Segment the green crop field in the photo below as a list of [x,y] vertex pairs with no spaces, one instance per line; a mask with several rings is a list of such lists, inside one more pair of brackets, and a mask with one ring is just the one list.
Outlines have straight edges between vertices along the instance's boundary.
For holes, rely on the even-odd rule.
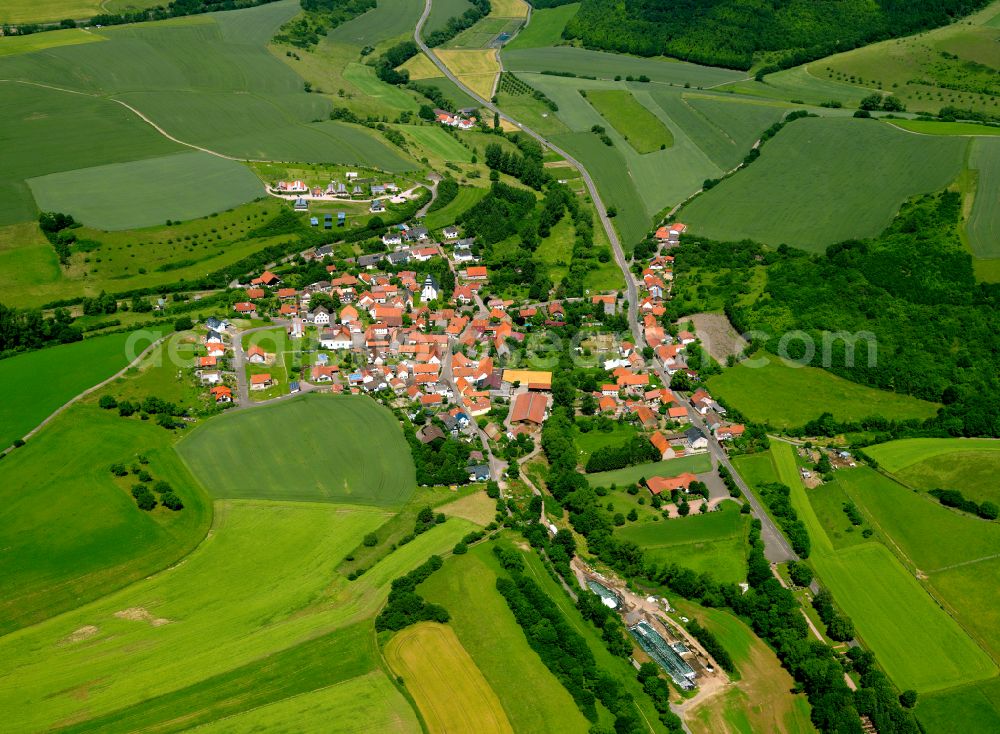
[[398,734],[416,734],[422,730],[409,704],[383,672],[379,670],[285,699],[215,721],[197,728],[201,734],[243,734],[248,731],[286,732],[297,731],[321,731],[331,734],[356,734],[358,722],[364,722],[365,730]]
[[696,233],[719,240],[737,240],[748,238],[772,245],[789,244],[816,252],[844,239],[874,236],[885,228],[907,197],[936,191],[948,185],[961,170],[968,140],[963,138],[915,135],[865,120],[819,118],[794,121],[764,146],[759,160],[696,199],[679,214]]
[[687,83],[694,87],[705,87],[739,80],[746,77],[744,73],[725,69],[700,66],[688,63],[654,58],[641,58],[566,46],[540,48],[508,48],[503,51],[504,68],[516,72],[530,72],[553,71],[595,76],[600,79],[611,79],[616,75],[638,77],[645,74],[654,82],[683,86]]
[[[806,490],[809,504],[823,531],[820,538],[826,537],[834,551],[868,541],[862,536],[863,527],[852,525],[843,509],[845,504],[850,501],[839,480],[826,482],[816,487]],[[814,535],[810,527],[810,537]],[[813,538],[814,546],[817,538]]]
[[973,207],[966,224],[968,238],[973,254],[981,258],[1000,258],[1000,208],[995,203],[1000,200],[1000,140],[992,139],[978,139],[973,142],[969,158],[969,168],[977,171],[976,189]]
[[426,34],[443,28],[452,17],[460,16],[467,10],[471,8],[472,4],[467,0],[436,0],[432,5],[431,13],[429,15],[424,28]]
[[[145,719],[139,729],[189,716],[201,724],[220,692],[213,685],[203,689],[201,699],[188,698],[178,705],[143,711],[143,703],[163,695],[182,696],[186,688],[225,677],[234,670],[315,639],[317,633],[342,629],[373,614],[385,600],[390,580],[447,548],[473,526],[456,518],[423,534],[376,565],[361,579],[352,583],[334,572],[343,556],[383,520],[384,510],[312,502],[224,501],[217,504],[213,532],[181,565],[20,634],[0,639],[0,671],[18,680],[17,689],[0,691],[7,726],[22,730],[37,730],[71,720],[82,728],[90,720],[131,715]],[[372,639],[368,630],[348,637],[346,648],[320,655],[325,661],[342,661],[344,679],[366,673],[374,667],[365,654],[364,638]],[[237,711],[254,706],[258,680],[241,687]],[[257,670],[267,687],[291,685],[264,666]],[[49,651],[42,659],[35,653],[41,645]],[[81,689],[89,691],[86,701],[78,699]],[[104,679],[105,685],[93,687],[94,679]]]
[[639,154],[643,154],[673,146],[673,136],[662,121],[636,100],[630,92],[623,90],[595,90],[588,93],[587,100]]
[[595,134],[587,132],[574,132],[555,136],[552,141],[565,149],[587,168],[595,180],[605,206],[617,208],[618,215],[612,220],[622,239],[627,253],[641,239],[651,223],[621,152],[617,149],[606,147]]
[[987,734],[1000,730],[1000,678],[926,695],[920,698],[916,712],[918,719],[928,734],[949,734],[955,731],[967,732],[971,734]]
[[[98,42],[105,39],[97,35],[81,29],[67,29],[23,36],[7,36],[0,38],[0,57],[35,52],[66,45],[74,45],[84,43]],[[4,11],[0,9],[0,17]]]
[[902,439],[869,447],[864,450],[879,463],[880,467],[892,473],[897,473],[916,463],[943,456],[957,453],[1000,450],[1000,442],[993,439],[941,439],[925,438],[923,439]]
[[157,133],[155,129],[113,99],[130,104],[178,139],[235,157],[362,164],[389,170],[402,170],[416,166],[369,129],[326,120],[333,105],[326,96],[305,94],[302,78],[265,49],[275,30],[299,9],[294,0],[285,0],[255,8],[157,23],[99,29],[104,42],[52,47],[45,52],[0,56],[0,78],[54,86],[68,91],[4,83],[4,96],[14,101],[0,113],[0,133],[17,153],[6,163],[0,182],[0,224],[32,219],[36,209],[23,180],[53,173],[166,155],[184,149]]
[[843,82],[817,76],[810,72],[810,65],[793,68],[766,75],[764,82],[744,80],[724,85],[721,89],[726,91],[771,99],[788,101],[795,100],[797,104],[819,105],[825,102],[834,101],[839,102],[846,107],[857,107],[861,99],[872,91]]
[[99,0],[5,0],[0,11],[0,23],[30,23],[59,21],[66,18],[75,19],[84,19],[103,12],[118,12],[128,9],[139,9],[153,6],[158,4],[157,0],[112,0],[103,2]]
[[847,493],[859,506],[868,511],[879,529],[891,536],[894,542],[924,574],[929,574],[959,564],[994,556],[1000,546],[1000,523],[984,521],[974,516],[952,510],[941,505],[932,497],[921,492],[915,492],[868,468],[837,472],[838,480]]
[[474,731],[489,734],[513,731],[496,695],[458,639],[450,626],[429,622],[422,622],[399,632],[386,645],[385,656],[392,669],[405,683],[421,711],[430,731]]
[[365,46],[375,46],[382,42],[404,35],[410,36],[423,9],[423,3],[418,0],[378,0],[376,8],[339,26],[329,33],[324,43],[331,44],[345,44],[361,48]]
[[902,689],[912,688],[920,692],[929,692],[991,677],[997,673],[996,665],[963,631],[953,619],[940,609],[883,545],[872,543],[842,550],[830,555],[817,555],[811,559],[823,581],[833,591],[838,603],[853,620],[860,636],[873,650],[893,682]]
[[682,128],[693,143],[717,166],[724,171],[732,169],[742,161],[762,132],[772,124],[781,119],[788,109],[784,104],[747,99],[740,97],[718,96],[661,89],[651,93],[653,101]]
[[768,356],[766,366],[754,368],[742,363],[708,379],[708,387],[754,421],[782,428],[801,426],[829,411],[839,420],[855,420],[874,415],[897,420],[932,417],[937,411],[936,405],[912,397],[879,390],[848,381],[819,368],[789,366],[777,357]]
[[746,534],[750,516],[741,515],[737,502],[723,502],[718,511],[676,519],[633,523],[614,531],[617,537],[634,542],[643,548],[647,561],[663,564],[671,563],[713,576],[720,583],[739,583],[746,579]]
[[488,193],[488,189],[468,186],[461,186],[457,196],[451,202],[440,209],[429,213],[425,219],[425,225],[431,229],[440,229],[454,222],[458,216],[466,211],[476,204]]
[[520,49],[542,48],[555,45],[562,40],[562,32],[568,22],[576,13],[580,7],[580,3],[570,3],[559,7],[539,9],[535,10],[531,13],[529,24],[521,30],[513,40],[505,46],[505,51]]
[[[557,732],[588,732],[589,725],[568,693],[549,671],[528,644],[520,627],[495,587],[496,578],[503,574],[488,544],[473,547],[467,555],[450,557],[442,568],[420,586],[419,591],[428,600],[446,606],[451,616],[451,624],[458,638],[498,697],[514,731]],[[531,696],[522,695],[527,690],[533,691]]]
[[344,78],[348,80],[366,96],[395,110],[409,110],[415,112],[419,110],[419,105],[411,94],[396,86],[387,84],[378,79],[373,67],[351,61],[343,70]]
[[772,459],[777,477],[777,481],[789,487],[791,491],[789,499],[800,519],[805,525],[811,539],[813,554],[829,553],[833,547],[807,496],[807,492],[801,477],[794,447],[790,444],[779,441],[772,441],[769,453]]
[[918,574],[923,577],[935,596],[975,639],[995,656],[1000,655],[1000,616],[997,612],[996,584],[987,580],[1000,578],[1000,564],[996,564],[996,550],[1000,545],[1000,525],[943,507],[927,495],[909,490],[888,478],[867,468],[837,471],[837,481],[847,496],[869,516],[876,531],[887,537],[892,547],[905,556]]
[[989,501],[1000,503],[1000,487],[996,481],[1000,473],[1000,446],[995,445],[988,449],[979,451],[961,448],[956,452],[939,455],[917,462],[895,472],[895,476],[908,485],[925,490],[940,488],[960,489],[966,497],[978,502]]
[[245,203],[261,196],[264,185],[248,168],[234,161],[223,159],[198,151],[162,157],[55,173],[28,181],[38,207],[42,210],[69,213],[88,226],[106,230],[134,229],[159,224],[166,220],[190,220]]
[[433,126],[396,126],[402,131],[432,155],[440,158],[445,161],[468,163],[472,161],[472,151],[446,132],[442,127],[435,125]]
[[637,465],[618,470],[588,474],[587,478],[591,486],[601,486],[610,487],[611,483],[621,487],[638,482],[640,478],[657,476],[666,477],[676,476],[685,472],[699,474],[711,471],[711,458],[709,454],[703,453],[654,463]]
[[[8,551],[0,555],[0,634],[32,624],[89,601],[161,569],[189,551],[205,534],[211,513],[204,494],[171,449],[173,435],[151,422],[120,418],[115,411],[104,411],[91,404],[72,407],[25,445],[0,462],[0,489],[3,499],[0,515],[0,544]],[[118,461],[132,466],[139,454],[147,455],[152,476],[169,481],[186,506],[177,514],[159,506],[153,513],[140,512],[128,490],[135,478],[114,479],[108,467]]]
[[303,396],[273,406],[227,414],[198,427],[177,447],[194,475],[199,477],[214,497],[301,500],[393,506],[403,504],[415,485],[414,471],[409,449],[392,414],[367,397]]
[[[594,80],[519,72],[518,76],[556,102],[560,110],[553,114],[529,97],[504,95],[502,101],[512,113],[523,115],[528,124],[539,129],[588,167],[595,179],[605,204],[617,208],[616,225],[628,249],[644,235],[657,215],[695,193],[707,178],[715,178],[744,157],[761,132],[787,110],[786,105],[758,100],[689,92],[660,83],[645,84]],[[652,151],[641,155],[579,92],[599,98],[606,94],[621,95],[625,90],[670,136],[674,144],[661,151],[657,143]],[[608,147],[591,131],[592,125],[604,125],[613,145]]]
[[991,126],[967,122],[950,122],[928,119],[893,119],[889,124],[911,132],[932,135],[963,136],[1000,136],[1000,127]]
[[[0,225],[35,219],[38,213],[25,179],[68,170],[165,155],[183,150],[183,148],[161,136],[126,109],[110,101],[19,84],[0,82],[4,99],[10,103],[0,106],[0,135],[5,141],[4,165],[0,169]],[[87,44],[99,47],[107,44]]]
[[79,342],[48,348],[0,360],[0,382],[3,399],[0,403],[0,446],[5,447],[34,428],[53,411],[84,390],[94,386],[124,367],[160,336],[159,332],[130,334],[125,333],[96,337]]
[[965,496],[978,502],[987,501],[1000,502],[1000,491],[995,478],[1000,475],[1000,441],[988,439],[905,439],[866,448],[866,453],[879,462],[880,466],[893,474],[904,483],[918,489],[953,488],[961,490]]

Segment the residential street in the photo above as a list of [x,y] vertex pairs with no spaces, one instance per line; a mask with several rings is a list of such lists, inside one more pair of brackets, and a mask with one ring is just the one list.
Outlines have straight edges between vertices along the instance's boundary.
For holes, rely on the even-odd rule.
[[[419,47],[446,77],[485,108],[512,124],[547,148],[559,155],[579,170],[613,250],[614,257],[625,278],[629,325],[636,348],[641,350],[645,344],[642,327],[638,317],[638,294],[637,285],[629,267],[629,261],[624,252],[619,238],[609,218],[592,177],[581,163],[543,136],[503,112],[490,101],[481,97],[459,80],[423,41],[422,30],[432,8],[432,0],[425,0],[424,10],[415,27],[414,40]],[[731,463],[724,449],[707,429],[702,419],[687,401],[682,401],[692,419],[692,424],[702,430],[708,438],[710,450],[718,462],[729,470],[741,491],[751,506],[754,516],[762,522],[762,539],[765,545],[765,555],[773,564],[798,558],[790,546]],[[654,360],[656,371],[668,386],[670,379],[659,360]]]

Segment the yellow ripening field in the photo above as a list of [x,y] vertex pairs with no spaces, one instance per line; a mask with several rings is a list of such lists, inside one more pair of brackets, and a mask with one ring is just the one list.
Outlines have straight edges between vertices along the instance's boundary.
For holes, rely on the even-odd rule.
[[513,734],[513,730],[496,695],[450,626],[426,622],[417,624],[400,632],[390,641],[385,650],[386,658],[396,675],[401,676],[407,688],[413,696],[432,734],[444,734],[448,732],[476,732],[480,734]]

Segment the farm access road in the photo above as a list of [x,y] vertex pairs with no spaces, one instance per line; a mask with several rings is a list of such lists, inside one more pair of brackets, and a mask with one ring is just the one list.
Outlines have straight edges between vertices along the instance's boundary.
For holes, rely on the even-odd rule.
[[[615,261],[622,273],[626,284],[627,315],[631,334],[636,347],[640,349],[646,344],[638,315],[638,287],[629,267],[629,259],[625,254],[619,237],[608,216],[593,179],[586,167],[564,150],[542,135],[512,117],[465,85],[436,55],[422,38],[422,31],[432,9],[432,0],[425,0],[424,9],[415,27],[413,37],[416,44],[445,76],[483,107],[509,123],[564,159],[579,171],[611,245]],[[751,507],[753,516],[761,521],[762,527],[761,536],[765,546],[765,555],[770,562],[775,563],[798,559],[788,542],[730,461],[725,450],[708,429],[702,417],[687,400],[682,400],[692,424],[703,432],[708,439],[710,451],[720,465],[725,466]],[[654,358],[654,368],[667,386],[671,379],[658,359]]]

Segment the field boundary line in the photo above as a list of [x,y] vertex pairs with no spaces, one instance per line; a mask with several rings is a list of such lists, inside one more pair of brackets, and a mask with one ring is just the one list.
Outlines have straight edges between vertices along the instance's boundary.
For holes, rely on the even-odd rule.
[[[896,558],[907,572],[913,575],[920,587],[943,612],[948,615],[969,639],[995,664],[1000,664],[988,645],[976,631],[970,628],[964,623],[959,613],[934,587],[928,574],[933,572],[924,572],[916,564],[901,548],[891,534],[886,531],[866,505],[850,492],[846,484],[841,484],[842,488],[849,499],[859,507],[872,526],[878,530],[880,538],[869,541],[883,546]],[[856,548],[862,548],[868,544],[863,543],[834,551],[834,555]],[[888,477],[905,488],[907,486],[892,476]],[[981,558],[967,563],[974,563],[987,559]],[[959,566],[968,565],[960,562]]]
[[164,137],[180,145],[224,159],[239,162],[272,163],[277,161],[260,159],[242,158],[227,155],[217,151],[184,141],[172,135],[135,107],[123,101],[112,96],[107,97],[92,93],[60,87],[43,83],[12,79],[0,79],[0,83],[10,83],[31,86],[113,102],[126,108]]
[[[20,439],[26,441],[31,438],[55,418],[75,403],[84,397],[96,391],[125,374],[128,370],[137,365],[144,359],[146,355],[171,335],[164,335],[152,343],[127,365],[117,372],[99,383],[79,393],[63,404],[43,420]],[[0,451],[0,456],[6,455],[14,449],[13,444]]]
[[996,553],[978,558],[969,560],[930,570],[925,573],[930,574],[939,573],[958,568],[976,564],[982,562],[995,559],[1000,557],[1000,553]]

